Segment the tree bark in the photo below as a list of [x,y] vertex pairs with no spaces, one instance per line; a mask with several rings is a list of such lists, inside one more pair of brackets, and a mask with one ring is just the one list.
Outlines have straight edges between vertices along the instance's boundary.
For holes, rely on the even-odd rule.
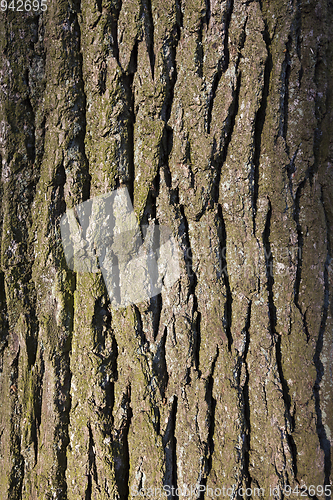
[[[0,373],[0,499],[91,499],[164,498],[256,498],[258,487],[263,498],[286,498],[289,488],[303,488],[306,497],[325,498],[322,488],[331,483],[333,416],[332,356],[333,352],[333,143],[332,139],[333,79],[332,34],[333,8],[331,0],[253,0],[53,0],[44,12],[1,12],[0,133],[1,176]],[[65,261],[59,222],[67,208],[126,185],[140,225],[152,220],[171,228],[179,247],[181,275],[170,291],[142,303],[113,310],[101,274],[72,272]]]

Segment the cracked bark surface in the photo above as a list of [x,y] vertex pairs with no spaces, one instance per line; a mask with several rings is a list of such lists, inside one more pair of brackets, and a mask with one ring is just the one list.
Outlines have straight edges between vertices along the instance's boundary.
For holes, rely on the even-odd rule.
[[[178,487],[178,498],[211,498],[207,493],[185,492],[187,487],[234,488],[229,497],[237,499],[238,488],[263,488],[265,498],[271,498],[268,488],[279,487],[277,499],[286,485],[326,485],[332,483],[333,386],[333,274],[332,253],[333,223],[333,143],[331,138],[333,101],[332,4],[329,0],[270,1],[216,0],[53,0],[45,13],[0,13],[1,66],[0,71],[1,237],[0,309],[0,499],[132,499],[140,489],[144,498],[155,498],[148,488]],[[128,188],[139,223],[147,224],[150,219],[171,228],[179,246],[181,275],[170,291],[142,303],[117,310],[112,309],[101,274],[79,274],[68,269],[62,247],[59,222],[66,209],[121,186]]]

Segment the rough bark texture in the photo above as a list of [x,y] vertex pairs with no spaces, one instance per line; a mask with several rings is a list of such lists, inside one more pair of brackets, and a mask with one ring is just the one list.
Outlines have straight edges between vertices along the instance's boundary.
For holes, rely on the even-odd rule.
[[[333,8],[331,0],[81,0],[53,0],[44,14],[11,12],[1,13],[0,130],[1,179],[0,370],[0,499],[128,499],[141,489],[144,498],[163,498],[150,493],[147,488],[179,487],[178,498],[210,498],[207,492],[186,494],[183,486],[235,487],[229,498],[235,498],[238,487],[264,488],[264,498],[270,498],[269,488],[302,485],[322,485],[331,483],[333,416],[332,358],[333,354],[333,144],[332,139],[333,79],[332,34]],[[179,243],[181,276],[170,292],[126,309],[112,310],[101,274],[75,274],[66,266],[58,224],[65,209],[121,185],[128,187],[139,222],[154,220],[171,228]],[[284,498],[280,488],[274,498]]]

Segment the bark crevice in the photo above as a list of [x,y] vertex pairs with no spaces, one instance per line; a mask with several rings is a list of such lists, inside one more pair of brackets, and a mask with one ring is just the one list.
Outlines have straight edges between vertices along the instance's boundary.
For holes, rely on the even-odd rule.
[[290,451],[292,458],[292,466],[295,479],[297,476],[297,449],[292,434],[295,427],[295,421],[291,409],[291,400],[288,385],[283,373],[281,345],[281,335],[277,333],[276,328],[277,320],[276,307],[274,301],[273,287],[274,283],[273,264],[273,258],[270,241],[270,237],[272,210],[272,206],[269,199],[269,208],[266,219],[265,229],[263,235],[263,242],[265,253],[267,287],[269,311],[269,321],[272,340],[275,350],[276,363],[282,390],[285,412],[285,434],[287,438]]
[[329,486],[332,468],[331,442],[328,438],[323,421],[323,413],[321,405],[322,399],[322,395],[320,390],[324,372],[324,367],[321,358],[321,354],[323,347],[324,336],[326,329],[328,315],[331,296],[331,291],[329,285],[328,269],[332,260],[331,253],[331,246],[329,228],[330,228],[323,197],[323,192],[321,189],[321,202],[325,216],[327,232],[327,255],[324,270],[324,299],[322,307],[322,315],[318,337],[316,345],[316,349],[313,360],[316,367],[317,375],[313,390],[317,419],[317,432],[320,444],[320,446],[324,453],[324,464],[325,484]]
[[259,189],[260,159],[261,154],[262,136],[266,115],[271,75],[273,67],[272,56],[270,47],[271,43],[266,22],[264,19],[265,29],[263,36],[266,45],[267,55],[264,71],[264,81],[261,102],[256,117],[254,131],[254,143],[253,166],[253,234],[256,235],[256,222],[257,208]]
[[[173,395],[172,397],[171,408],[168,419],[166,430],[162,438],[162,442],[164,447],[165,461],[165,472],[163,484],[165,486],[177,488],[177,461],[176,448],[177,440],[175,436],[175,432],[177,412],[178,400],[177,396]],[[172,496],[168,496],[168,500],[171,500]]]
[[152,79],[154,82],[155,64],[154,40],[154,26],[152,14],[152,9],[151,0],[142,0],[143,7],[144,27],[145,37],[147,50],[149,57],[151,72]]
[[10,379],[10,401],[13,417],[10,423],[11,426],[10,431],[10,442],[12,458],[12,465],[9,478],[8,493],[9,498],[21,498],[24,478],[24,457],[22,453],[20,427],[20,418],[22,411],[22,407],[19,400],[18,387],[19,364],[20,348],[18,347],[17,353],[11,364]]
[[[206,468],[205,472],[207,477],[212,469],[212,456],[214,452],[214,442],[215,420],[215,412],[217,401],[213,396],[214,376],[215,369],[216,363],[220,353],[218,346],[216,352],[216,353],[211,365],[211,372],[207,379],[206,384],[206,399],[209,410],[208,414],[209,424],[207,440],[207,446],[205,455],[206,461]],[[207,483],[207,479],[203,483],[206,487]],[[201,497],[204,498],[204,493]]]
[[112,442],[112,446],[115,468],[115,479],[120,497],[121,500],[127,500],[129,496],[129,478],[130,464],[129,445],[128,438],[129,430],[133,413],[131,406],[131,386],[129,383],[125,388],[122,395],[121,406],[123,416],[120,427],[118,429],[114,429],[114,434]]
[[[229,63],[229,55],[228,40],[230,24],[232,14],[233,10],[233,0],[228,0],[227,3],[226,14],[224,17],[223,21],[224,41],[223,39],[224,47],[223,53],[218,61],[216,71],[214,75],[207,102],[207,107],[206,130],[207,134],[210,134],[212,115],[213,106],[217,88],[219,84],[222,74],[227,70]],[[210,0],[206,0],[207,4],[209,2],[207,9],[209,8],[209,14],[210,12]],[[208,27],[209,22],[206,21]],[[210,19],[210,13],[209,16]]]
[[[287,136],[288,124],[288,115],[289,93],[289,83],[291,71],[291,61],[290,54],[292,39],[290,34],[287,41],[285,45],[285,57],[282,66],[282,70],[281,79],[282,85],[280,103],[280,112],[279,135],[286,140]],[[288,144],[287,146],[287,153],[288,151]]]
[[229,352],[231,352],[233,340],[231,331],[232,313],[232,304],[233,300],[232,295],[229,279],[227,257],[226,258],[227,242],[227,237],[224,219],[221,206],[219,204],[219,214],[221,222],[221,248],[222,268],[222,272],[225,286],[226,294],[226,298],[224,308],[223,326],[226,336],[228,344],[228,348]]
[[308,179],[308,174],[306,177],[298,186],[295,196],[294,203],[293,217],[296,224],[297,236],[297,264],[295,281],[294,286],[294,302],[301,315],[303,323],[303,327],[304,333],[308,340],[309,335],[307,331],[307,327],[306,323],[305,316],[299,303],[299,299],[300,285],[302,277],[303,253],[303,248],[304,242],[303,231],[301,226],[299,217],[300,213],[300,199],[304,188]]

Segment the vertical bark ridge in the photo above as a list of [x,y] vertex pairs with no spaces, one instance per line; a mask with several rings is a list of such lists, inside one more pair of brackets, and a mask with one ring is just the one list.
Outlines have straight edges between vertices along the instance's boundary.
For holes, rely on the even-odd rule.
[[[71,358],[71,363],[75,367],[83,363],[84,375],[74,368],[71,393],[72,401],[67,476],[69,487],[68,498],[84,497],[85,492],[92,497],[109,498],[119,494],[123,499],[126,494],[126,473],[123,461],[127,470],[126,448],[127,416],[118,430],[113,411],[116,395],[113,387],[118,374],[116,364],[118,345],[113,331],[110,304],[101,274],[91,279],[87,276],[78,277],[75,295],[75,322]],[[100,9],[97,5],[81,2],[80,25],[82,41],[83,75],[87,105],[85,143],[91,180],[90,197],[104,193],[122,183],[127,184],[132,195],[131,185],[133,172],[132,157],[133,142],[131,130],[131,75],[125,75],[118,64],[119,50],[117,36],[117,26],[120,10],[119,2],[112,3],[107,10],[103,4]],[[91,445],[94,441],[94,473],[91,472]],[[114,446],[113,438],[119,430],[121,434],[119,447]],[[123,147],[127,153],[117,162]],[[106,119],[101,121],[101,110],[105,111]],[[93,381],[92,385],[87,384],[87,377]],[[98,42],[93,44],[95,32]],[[102,165],[102,176],[98,171]]]
[[251,484],[251,479],[249,467],[249,455],[251,430],[250,411],[249,388],[249,378],[247,358],[250,342],[251,309],[252,305],[252,302],[250,299],[248,306],[246,321],[243,332],[245,339],[244,351],[237,361],[237,368],[235,371],[235,381],[239,390],[242,407],[243,417],[243,422],[241,435],[242,439],[242,446],[240,450],[242,465],[242,475],[237,486],[238,488],[244,484],[249,488]]
[[[317,421],[317,430],[321,446],[325,456],[324,468],[325,478],[325,484],[329,484],[331,480],[332,468],[332,440],[329,422],[330,418],[327,413],[327,402],[332,390],[328,388],[327,379],[328,372],[333,371],[329,367],[329,358],[328,353],[332,351],[332,344],[329,339],[332,326],[332,280],[331,276],[332,244],[332,211],[329,207],[326,189],[326,184],[331,178],[330,160],[332,156],[330,141],[327,136],[326,127],[332,121],[331,104],[332,96],[324,98],[324,88],[331,88],[331,73],[330,69],[332,58],[332,52],[327,42],[329,34],[325,28],[324,40],[318,48],[315,78],[317,87],[316,102],[316,116],[319,124],[320,134],[320,141],[317,145],[315,155],[321,189],[321,203],[325,218],[327,255],[325,263],[324,276],[325,293],[323,298],[321,323],[314,358],[317,374],[316,382],[313,389],[316,403]],[[329,18],[332,19],[332,14],[329,10]]]
[[303,323],[303,328],[307,341],[309,341],[309,335],[306,323],[306,318],[302,311],[301,307],[299,303],[299,296],[302,273],[302,262],[303,242],[304,242],[303,233],[300,223],[299,217],[300,213],[300,201],[302,190],[306,186],[307,179],[303,180],[297,189],[295,196],[294,207],[294,211],[293,216],[296,224],[298,240],[297,238],[297,246],[298,250],[297,255],[297,264],[295,280],[294,287],[294,300],[295,304],[301,315]]
[[[272,68],[272,56],[270,50],[271,41],[266,21],[263,15],[263,20],[265,25],[265,29],[263,33],[263,37],[266,45],[267,56],[265,65],[264,76],[264,83],[261,103],[256,116],[255,131],[254,135],[255,141],[253,160],[254,165],[253,180],[254,184],[253,191],[253,232],[256,236],[256,218],[258,207],[258,199],[259,191],[260,161],[262,137],[263,130],[266,114],[270,83],[270,79]],[[262,5],[261,7],[261,13],[262,11]]]
[[329,272],[329,267],[332,259],[330,241],[329,226],[322,195],[321,200],[325,214],[327,233],[326,237],[327,241],[327,255],[325,263],[324,276],[324,287],[325,285],[324,301],[322,307],[322,316],[319,333],[314,356],[314,362],[317,372],[317,377],[313,388],[316,406],[317,422],[317,431],[321,447],[325,455],[324,471],[325,475],[325,485],[329,484],[332,464],[330,440],[327,435],[327,429],[324,424],[323,419],[323,406],[320,388],[323,380],[324,370],[324,366],[321,359],[321,354],[323,350],[325,331],[330,324],[328,320],[329,318],[330,293]]
[[[169,415],[168,419],[167,424],[163,438],[163,444],[165,452],[165,458],[166,466],[165,475],[163,481],[163,485],[171,489],[172,487],[177,488],[178,484],[177,479],[177,471],[176,448],[175,430],[177,407],[177,398],[175,395],[172,399],[172,406]],[[172,496],[168,495],[168,500]]]
[[290,60],[291,39],[291,35],[289,35],[285,45],[286,46],[284,50],[285,54],[285,58],[282,65],[282,73],[281,77],[282,85],[281,93],[280,112],[280,116],[279,135],[286,139],[288,127],[288,113],[289,91],[289,82],[291,69],[290,68],[291,61]]
[[8,337],[9,333],[8,324],[8,317],[6,297],[5,291],[4,280],[4,274],[0,272],[0,306],[1,310],[0,323],[0,327],[1,335],[0,339],[1,344],[0,349],[0,372],[4,371],[3,370],[3,354],[8,345]]
[[143,6],[144,24],[144,28],[146,44],[146,48],[148,53],[151,71],[152,80],[154,80],[155,61],[154,42],[154,25],[152,15],[152,9],[151,0],[143,0],[142,4]]
[[[0,494],[3,498],[128,499],[142,490],[144,498],[163,496],[163,487],[178,488],[178,500],[211,498],[206,488],[230,488],[232,499],[240,498],[237,488],[268,488],[289,486],[329,484],[331,472],[332,419],[331,414],[332,299],[331,235],[333,226],[332,204],[331,87],[332,52],[328,18],[332,18],[329,2],[214,0],[104,0],[73,2],[55,0],[43,14],[25,14],[20,18],[9,10],[0,29],[0,48],[4,57],[0,70],[1,242],[0,391],[2,396],[0,423]],[[84,274],[71,271],[65,262],[58,223],[64,211],[84,201],[122,186],[128,187],[138,223],[170,226],[179,246],[180,277],[170,290],[142,303],[118,310],[113,309],[101,273]]]
[[[60,218],[66,206],[70,207],[88,196],[87,189],[87,171],[84,147],[85,119],[84,115],[85,101],[80,63],[80,35],[76,12],[64,2],[46,15],[44,40],[46,53],[46,74],[52,75],[56,80],[61,73],[65,78],[65,83],[57,87],[57,94],[52,88],[52,79],[48,80],[46,88],[45,110],[47,115],[45,126],[46,130],[45,141],[47,145],[41,163],[41,171],[34,206],[34,214],[41,212],[40,224],[35,224],[34,230],[36,234],[35,251],[36,257],[33,268],[33,280],[36,286],[39,305],[37,311],[40,341],[38,352],[43,377],[40,422],[38,432],[39,437],[37,463],[34,473],[26,480],[26,494],[36,496],[51,494],[53,489],[61,499],[67,495],[66,471],[67,467],[67,446],[69,442],[68,430],[70,406],[70,387],[71,373],[69,353],[73,328],[75,275],[67,268],[62,251],[59,226]],[[48,471],[42,475],[37,473],[48,463]],[[53,448],[45,447],[44,442],[57,443]],[[58,48],[63,58],[58,61],[55,55]],[[53,25],[52,15],[59,21]]]
[[[33,242],[32,227],[32,205],[39,174],[41,152],[43,148],[43,113],[38,113],[39,99],[44,87],[41,81],[43,58],[43,49],[38,39],[41,28],[39,24],[40,16],[35,13],[26,15],[17,22],[13,13],[2,14],[2,31],[7,34],[2,40],[2,51],[4,55],[4,65],[1,74],[1,108],[2,210],[1,261],[3,274],[2,291],[3,298],[2,329],[7,325],[8,331],[7,349],[11,352],[8,362],[2,367],[3,373],[1,380],[2,392],[9,401],[9,409],[2,408],[2,426],[9,424],[10,430],[2,440],[2,454],[12,460],[13,466],[8,462],[7,478],[1,483],[1,496],[7,494],[14,496],[24,494],[24,481],[36,463],[38,415],[36,408],[39,390],[38,371],[36,360],[38,325],[35,312],[36,304],[36,295],[32,279]],[[14,35],[15,29],[20,30],[20,39]],[[8,324],[5,316],[8,310]],[[8,410],[13,414],[10,418]]]
[[[315,158],[313,152],[313,135],[298,126],[299,113],[313,124],[313,114],[312,99],[303,97],[305,92],[309,95],[311,83],[308,88],[305,79],[308,83],[313,75],[314,65],[307,55],[314,52],[311,45],[314,41],[311,30],[307,32],[309,25],[309,12],[305,9],[293,11],[289,23],[283,26],[271,21],[271,11],[265,4],[265,13],[269,12],[269,29],[273,36],[271,48],[273,66],[271,76],[271,84],[266,115],[268,122],[270,115],[270,105],[277,110],[279,105],[273,101],[274,85],[280,85],[284,89],[288,89],[283,96],[283,126],[272,117],[270,123],[276,131],[275,145],[283,164],[288,165],[286,175],[278,179],[281,187],[289,185],[289,193],[283,194],[283,201],[278,202],[273,191],[269,196],[272,208],[271,216],[270,249],[273,259],[272,267],[274,279],[272,283],[276,319],[275,330],[278,335],[278,348],[279,370],[286,403],[287,430],[289,429],[290,450],[297,459],[297,464],[294,458],[294,473],[298,481],[302,480],[306,482],[307,466],[305,460],[299,452],[301,445],[299,430],[303,418],[310,418],[302,415],[302,405],[298,410],[298,401],[305,396],[301,387],[295,387],[295,379],[291,367],[299,357],[304,366],[312,366],[313,346],[313,337],[320,321],[319,312],[307,304],[306,295],[307,286],[315,286],[316,278],[309,269],[311,265],[320,270],[322,263],[321,251],[323,247],[322,237],[318,228],[315,238],[320,257],[318,265],[311,253],[307,237],[314,227],[309,220],[306,224],[306,232],[303,225],[308,212],[305,200],[311,198],[314,206],[318,207],[318,188],[314,177],[312,182],[313,162]],[[280,301],[280,292],[283,279],[279,275],[283,273],[290,274],[294,289],[287,293],[292,303],[286,308],[285,302]],[[281,209],[285,203],[284,220],[293,220],[287,230],[283,218],[279,221],[275,211]],[[284,43],[283,57],[277,58],[276,46]],[[318,227],[322,228],[322,215],[320,209],[316,214]],[[315,461],[321,471],[322,458],[317,450]],[[308,369],[308,384],[312,386],[313,368]],[[266,164],[268,147],[267,138],[262,158]],[[284,356],[287,348],[290,354],[290,361],[287,365]],[[302,48],[300,50],[300,29],[304,35]],[[305,151],[307,151],[307,162],[301,160]],[[317,288],[319,295],[321,285],[317,282]],[[297,338],[298,346],[291,347]],[[280,43],[277,39],[276,34],[280,32]],[[274,240],[278,237],[281,247]],[[312,420],[311,429],[316,425]],[[288,247],[288,253],[283,249]],[[286,71],[287,66],[291,69]]]
[[229,352],[231,352],[232,343],[233,341],[231,333],[232,309],[232,294],[230,288],[229,277],[228,272],[228,268],[226,256],[227,241],[226,236],[225,225],[222,214],[222,212],[220,209],[219,213],[221,221],[222,236],[221,241],[221,250],[222,258],[221,260],[226,293],[226,297],[224,309],[223,325],[227,339]]

